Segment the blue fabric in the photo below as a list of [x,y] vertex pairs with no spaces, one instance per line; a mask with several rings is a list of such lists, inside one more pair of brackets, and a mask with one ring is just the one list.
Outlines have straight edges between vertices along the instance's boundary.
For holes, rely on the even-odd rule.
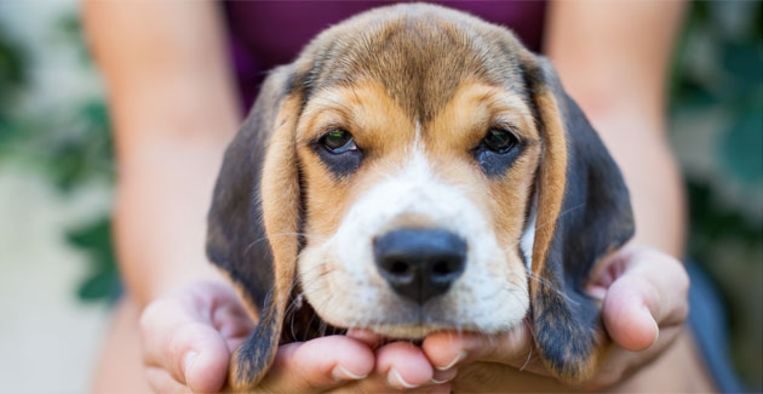
[[701,269],[698,265],[689,262],[686,266],[691,280],[689,295],[690,310],[689,315],[689,323],[700,351],[718,389],[725,393],[742,392],[746,391],[737,376],[734,370],[728,354],[728,332],[726,311],[721,301],[720,295],[709,277]]

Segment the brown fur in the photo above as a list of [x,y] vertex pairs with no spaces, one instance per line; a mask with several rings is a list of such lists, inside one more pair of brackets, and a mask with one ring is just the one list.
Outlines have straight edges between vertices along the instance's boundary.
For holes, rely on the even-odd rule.
[[[377,181],[379,176],[388,173],[391,166],[400,161],[406,147],[413,138],[414,123],[388,95],[382,85],[375,81],[363,81],[349,86],[326,89],[316,94],[306,106],[298,127],[299,154],[305,177],[305,184],[308,194],[306,210],[308,235],[315,237],[327,237],[334,233],[347,208],[367,186]],[[322,134],[334,127],[341,127],[352,131],[354,138],[368,153],[365,165],[349,179],[336,179],[316,156],[310,144]]]
[[[539,193],[537,226],[533,251],[533,263],[532,272],[537,276],[542,277],[548,253],[556,228],[556,224],[560,213],[566,182],[567,153],[566,142],[566,135],[556,98],[546,89],[538,94],[540,116],[548,121],[545,125],[543,138],[545,143],[542,155],[542,163],[539,173]],[[543,286],[535,286],[530,288],[534,294]]]

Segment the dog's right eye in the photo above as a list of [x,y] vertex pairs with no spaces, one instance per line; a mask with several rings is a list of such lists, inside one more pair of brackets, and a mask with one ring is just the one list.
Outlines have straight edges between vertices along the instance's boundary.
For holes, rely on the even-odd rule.
[[333,154],[341,154],[350,151],[356,151],[358,148],[353,139],[351,134],[345,130],[341,129],[335,129],[324,134],[319,140],[319,144],[328,151]]
[[324,134],[312,144],[313,149],[324,164],[335,174],[339,176],[344,176],[353,172],[358,169],[363,159],[363,152],[356,144],[351,133],[341,128],[334,128]]

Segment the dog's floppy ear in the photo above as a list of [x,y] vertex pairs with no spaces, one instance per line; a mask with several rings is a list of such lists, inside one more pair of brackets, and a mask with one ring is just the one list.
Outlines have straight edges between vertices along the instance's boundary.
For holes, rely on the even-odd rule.
[[267,371],[276,353],[279,342],[284,313],[294,280],[298,243],[300,200],[300,189],[295,147],[295,130],[300,102],[299,94],[292,92],[293,66],[283,66],[273,71],[266,80],[251,112],[227,150],[214,192],[213,200],[208,219],[207,254],[211,261],[223,270],[237,286],[251,313],[258,315],[258,324],[252,333],[233,354],[228,384],[235,390],[249,389],[256,385]]
[[595,264],[633,236],[634,226],[628,191],[618,167],[578,106],[564,91],[554,70],[546,59],[529,54],[522,63],[525,79],[536,111],[543,145],[541,160],[536,182],[536,213],[534,242],[532,252],[532,277],[530,285],[534,338],[546,366],[563,379],[571,381],[586,380],[596,369],[598,360],[604,348],[604,338],[597,303],[584,293],[584,287]]

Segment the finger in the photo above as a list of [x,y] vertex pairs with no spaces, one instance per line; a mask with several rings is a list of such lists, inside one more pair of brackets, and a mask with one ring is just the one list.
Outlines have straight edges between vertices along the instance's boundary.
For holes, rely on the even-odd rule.
[[190,394],[191,390],[186,386],[177,382],[168,372],[163,369],[155,367],[148,367],[145,372],[147,381],[155,393],[170,394]]
[[688,314],[688,301],[689,279],[687,271],[680,261],[668,255],[649,249],[638,252],[625,274],[636,273],[643,277],[654,286],[654,292],[649,294],[653,298],[645,298],[648,307],[660,327],[678,325],[683,324]]
[[659,333],[659,328],[648,305],[650,300],[655,297],[653,287],[640,278],[625,278],[616,281],[609,289],[605,298],[603,310],[603,319],[610,337],[620,346],[631,351],[638,351],[646,349],[656,341]]
[[447,384],[442,384],[426,388],[425,392],[433,394],[450,394],[452,391],[452,387],[450,384],[446,383]]
[[[376,368],[367,378],[336,387],[329,392],[334,393],[380,393],[395,392],[438,393],[449,393],[451,388],[449,381],[453,380],[457,371],[453,369],[440,373],[441,382],[433,382],[439,371],[433,371],[431,365],[423,353],[421,349],[406,342],[396,342],[385,345],[376,351]],[[427,380],[428,375],[433,377]]]
[[144,352],[144,362],[150,365],[158,366],[162,364],[167,346],[178,327],[196,321],[185,313],[184,308],[177,302],[166,300],[160,300],[152,303],[147,306],[141,315],[139,324],[140,328],[142,345]]
[[395,342],[384,345],[377,350],[377,358],[376,373],[385,377],[388,387],[403,390],[411,389],[430,384],[432,380],[434,371],[429,361],[421,349],[407,342]]
[[[162,367],[178,383],[188,385],[193,391],[218,391],[224,383],[230,355],[229,344],[214,327],[210,321],[200,320],[196,313],[179,301],[166,300],[156,302],[147,307],[141,318],[141,328],[144,352],[144,362],[147,366]],[[231,338],[232,346],[241,339]]]
[[211,320],[213,325],[222,336],[228,338],[237,338],[244,337],[250,333],[255,327],[254,323],[243,308],[239,302],[227,302],[213,309]]
[[422,349],[435,368],[440,371],[447,370],[462,364],[475,361],[497,362],[521,367],[525,365],[532,349],[532,340],[526,324],[521,324],[509,331],[493,335],[470,333],[437,332],[426,337],[422,345]]
[[603,310],[604,322],[608,332],[615,342],[627,350],[640,351],[650,347],[658,338],[660,325],[664,327],[683,323],[688,309],[686,293],[688,289],[688,278],[682,265],[674,259],[660,253],[645,251],[635,253],[629,257],[628,267],[620,277],[615,280],[607,291],[604,301]]
[[273,364],[266,377],[261,384],[266,391],[279,392],[319,392],[356,380],[365,379],[373,370],[375,361],[373,353],[370,348],[361,342],[351,338],[336,335],[314,339],[306,342],[292,343],[280,347]]
[[393,390],[387,385],[385,377],[379,374],[374,373],[365,379],[337,387],[326,391],[327,393],[338,394],[388,393],[395,392],[410,392],[421,393],[444,394],[448,394],[452,392],[452,385],[448,383],[436,385],[424,386],[409,390]]
[[404,392],[427,393],[451,393],[451,382],[436,384],[430,383],[410,389],[403,389],[391,387],[387,381],[387,375],[375,371],[365,379],[356,381],[343,385],[335,387],[326,391],[334,394],[343,393],[353,394],[366,393],[381,393]]
[[600,369],[592,380],[586,383],[583,388],[598,391],[605,387],[609,387],[617,382],[621,382],[640,369],[638,367],[647,363],[661,355],[663,351],[675,341],[683,330],[683,326],[672,326],[662,330],[656,342],[646,350],[638,352],[630,351],[618,346],[614,346],[607,352],[606,357],[600,364]]
[[177,331],[176,335],[170,342],[167,356],[162,365],[174,377],[180,382],[185,382],[194,392],[212,392],[220,390],[224,384],[230,356],[228,345],[223,337],[212,327],[203,323],[192,323],[181,326]]
[[212,323],[215,328],[224,339],[231,354],[234,351],[244,342],[255,326],[253,322],[246,313],[242,309],[238,303],[233,305],[227,305],[219,308],[214,311],[212,317]]
[[366,329],[351,328],[347,331],[346,336],[353,338],[364,343],[373,349],[376,349],[382,342],[383,338],[378,334],[370,330]]
[[450,382],[455,379],[458,373],[458,367],[453,367],[443,370],[439,370],[435,369],[431,382],[432,384],[439,385]]

